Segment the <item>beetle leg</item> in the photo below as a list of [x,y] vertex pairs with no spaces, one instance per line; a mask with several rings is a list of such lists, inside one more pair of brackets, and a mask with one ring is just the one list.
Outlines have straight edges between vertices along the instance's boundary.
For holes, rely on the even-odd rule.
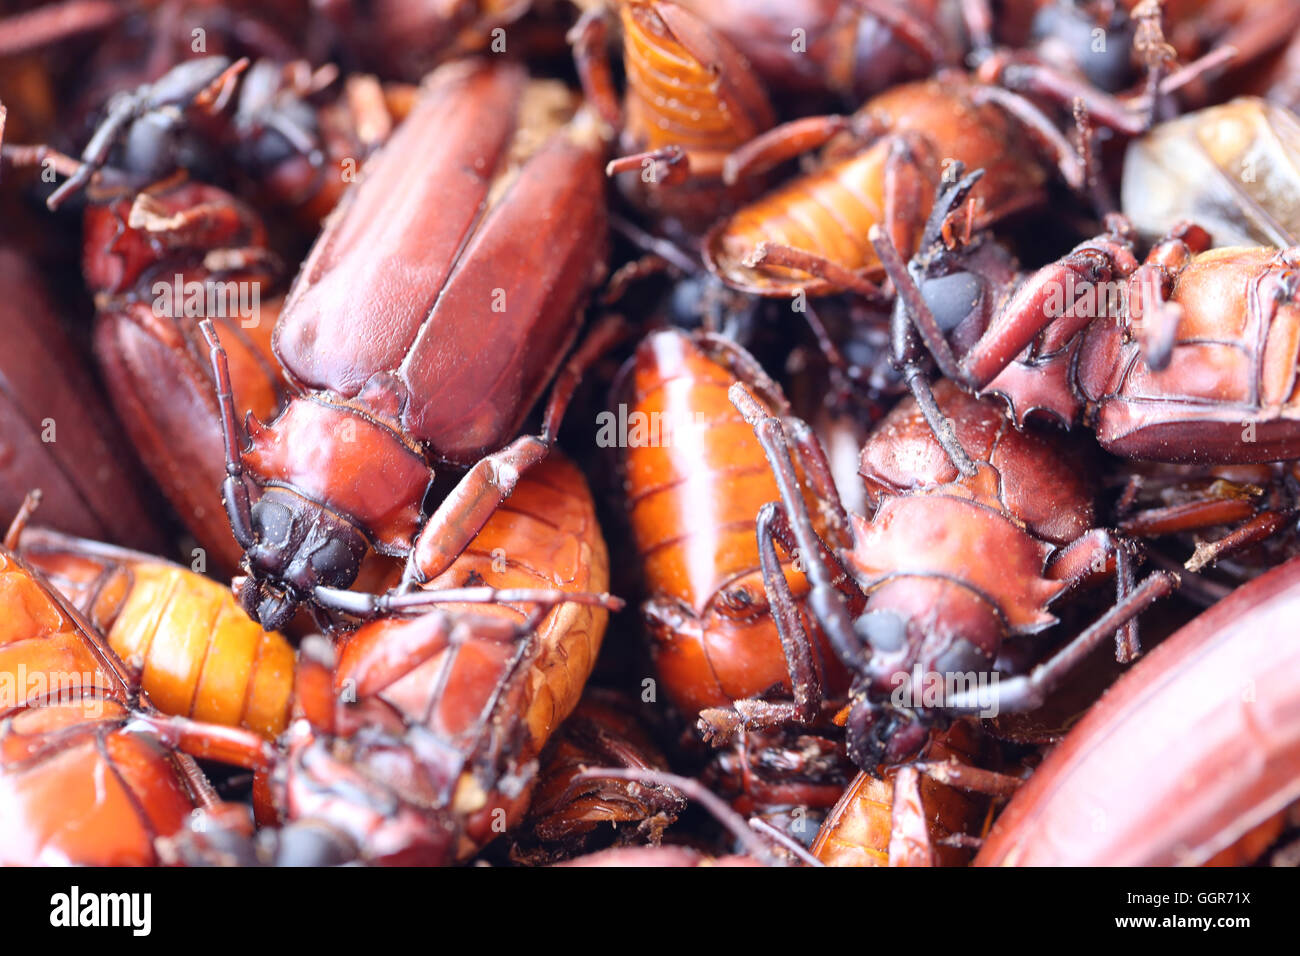
[[972,49],[977,53],[990,49],[993,44],[993,14],[988,0],[960,0],[960,8]]
[[1259,513],[1244,524],[1224,536],[1212,542],[1198,542],[1192,557],[1188,559],[1184,566],[1188,571],[1196,572],[1230,554],[1237,552],[1268,539],[1290,525],[1296,514],[1295,510],[1268,510]]
[[960,693],[952,696],[944,709],[951,713],[974,714],[988,714],[991,706],[999,712],[1018,712],[1032,710],[1042,705],[1047,695],[1096,647],[1124,623],[1142,612],[1157,600],[1170,594],[1178,587],[1179,579],[1176,575],[1164,572],[1155,572],[1075,638],[1068,645],[1047,661],[1034,668],[1030,674],[999,681],[994,687],[992,700],[984,699],[989,691]]
[[1033,273],[1016,291],[1010,300],[992,319],[987,330],[961,360],[958,381],[973,389],[984,388],[1018,357],[1043,329],[1054,322],[1061,324],[1056,339],[1063,342],[1092,322],[1094,310],[1082,309],[1076,315],[1075,304],[1086,295],[1096,296],[1105,283],[1131,275],[1139,266],[1126,242],[1112,236],[1103,236],[1081,245],[1065,257]]
[[[256,540],[252,525],[250,493],[245,479],[240,446],[240,428],[236,415],[227,356],[210,319],[204,319],[200,324],[200,328],[209,346],[211,364],[216,382],[216,389],[222,427],[227,476],[222,485],[222,497],[227,510],[233,535],[239,545],[246,550],[254,545]],[[247,441],[246,429],[242,434]]]
[[855,118],[832,114],[823,116],[806,117],[777,126],[755,137],[729,154],[723,163],[722,178],[725,185],[734,185],[743,179],[761,175],[783,162],[804,154],[821,146],[840,133],[854,130],[859,125]]
[[919,772],[940,783],[970,792],[996,797],[1010,797],[1026,782],[1020,777],[981,768],[950,759],[936,762],[920,761],[911,765]]
[[27,492],[23,502],[8,528],[3,540],[3,547],[10,552],[17,552],[22,535],[33,514],[39,506],[43,494],[40,489],[32,489]]
[[806,604],[842,660],[852,670],[860,670],[866,649],[854,628],[848,604],[836,584],[835,574],[824,556],[825,545],[817,534],[797,479],[784,431],[779,419],[770,415],[758,400],[743,383],[738,382],[729,387],[729,398],[745,419],[754,429],[771,467],[779,489],[784,509],[806,564],[805,573],[812,585]]
[[[957,382],[964,382],[963,372],[949,344],[915,280],[887,232],[880,225],[873,225],[868,235],[896,291],[895,322],[900,315],[914,327],[942,373]],[[903,359],[903,355],[895,355],[896,360]]]
[[1119,528],[1123,533],[1139,537],[1156,537],[1235,523],[1249,519],[1256,514],[1256,507],[1251,501],[1244,498],[1216,498],[1138,511],[1120,523]]
[[749,268],[756,268],[763,265],[772,265],[806,272],[844,290],[854,292],[873,302],[883,302],[885,297],[879,285],[825,257],[780,243],[762,241],[742,263]]
[[689,156],[681,146],[671,145],[646,152],[636,153],[619,157],[607,163],[605,171],[607,176],[612,177],[628,171],[641,171],[641,181],[660,186],[680,185],[690,178]]
[[395,590],[382,594],[373,594],[317,585],[312,591],[313,599],[323,607],[366,618],[387,614],[422,610],[434,605],[449,603],[501,604],[506,603],[528,603],[548,607],[567,602],[600,606],[612,611],[622,610],[623,600],[606,593],[571,592],[557,589],[495,589],[487,586],[426,590]]
[[936,38],[937,31],[929,24],[913,15],[901,4],[887,0],[850,0],[851,5],[887,26],[900,43],[920,56],[926,63],[926,72],[932,72],[945,64],[954,65],[960,58],[960,53],[946,49]]
[[[851,544],[848,515],[839,495],[826,453],[812,428],[802,419],[792,416],[782,418],[784,431],[792,443],[798,461],[818,503],[822,526],[828,534],[832,534],[837,546],[846,547]],[[838,564],[838,560],[832,551],[827,555]]]
[[278,752],[273,745],[257,733],[239,728],[201,722],[183,717],[141,712],[134,713],[126,729],[156,736],[168,747],[180,750],[198,759],[209,759],[255,771],[270,771],[278,761]]
[[593,106],[600,117],[611,129],[622,128],[622,113],[613,81],[607,41],[608,33],[607,11],[603,5],[596,5],[584,11],[565,38],[572,48],[572,53],[584,97]]
[[46,199],[48,209],[55,210],[72,194],[87,184],[91,178],[106,162],[114,144],[127,124],[135,119],[136,98],[127,96],[118,100],[105,120],[97,129],[82,153],[82,162],[79,168]]
[[1184,313],[1182,307],[1167,299],[1168,288],[1172,285],[1172,275],[1159,263],[1147,261],[1136,270],[1129,282],[1129,320],[1140,332],[1141,352],[1148,367],[1157,372],[1167,368],[1177,341],[1178,328]]
[[[1052,555],[1045,572],[1049,579],[1067,582],[1068,589],[1075,590],[1113,573],[1116,583],[1116,603],[1123,602],[1134,586],[1133,552],[1134,544],[1104,528],[1097,528],[1086,533]],[[1133,660],[1141,653],[1136,621],[1129,620],[1116,633],[1116,659],[1123,664]]]
[[129,7],[114,0],[66,0],[60,3],[52,3],[36,7],[0,20],[0,59],[39,49],[78,34],[98,30],[111,25],[129,14]]
[[893,788],[888,856],[890,866],[931,867],[936,865],[935,851],[931,836],[928,818],[922,798],[919,773],[913,765],[900,767],[893,780]]
[[[976,86],[972,91],[972,100],[978,104],[993,102],[1024,128],[1034,142],[1053,160],[1065,182],[1074,190],[1082,192],[1087,185],[1087,173],[1085,161],[1052,121],[1036,106],[1023,96],[1009,90],[994,86]],[[1071,98],[1068,103],[1082,103],[1090,118],[1094,115],[1092,103],[1080,98]]]
[[769,603],[786,660],[793,696],[793,703],[776,703],[759,699],[737,700],[729,709],[711,708],[701,711],[697,725],[704,739],[716,746],[725,743],[737,731],[788,724],[807,725],[818,715],[823,696],[815,649],[775,548],[777,524],[788,524],[777,502],[768,502],[758,512],[756,527],[761,571]]
[[971,477],[976,474],[977,468],[957,438],[950,420],[944,416],[936,401],[929,381],[921,368],[916,363],[909,363],[904,368],[905,381],[931,431],[953,465],[962,476]]

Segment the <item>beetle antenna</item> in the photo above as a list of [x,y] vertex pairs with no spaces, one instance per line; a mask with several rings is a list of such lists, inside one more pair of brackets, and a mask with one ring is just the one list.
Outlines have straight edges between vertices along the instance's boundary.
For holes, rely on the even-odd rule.
[[381,594],[373,594],[317,585],[312,591],[313,599],[323,607],[365,618],[370,618],[386,614],[430,610],[439,605],[453,603],[493,604],[516,603],[536,604],[547,608],[566,603],[582,604],[602,607],[612,612],[620,611],[626,605],[623,600],[608,593],[568,592],[555,589],[499,589],[488,587],[473,587],[405,592],[392,591]]
[[[235,409],[227,356],[211,320],[205,318],[199,326],[209,347],[211,364],[216,383],[216,390],[222,427],[227,477],[222,484],[222,493],[235,539],[246,550],[256,542],[252,524],[250,495],[245,481],[240,444],[240,428]],[[248,441],[246,431],[243,436]]]

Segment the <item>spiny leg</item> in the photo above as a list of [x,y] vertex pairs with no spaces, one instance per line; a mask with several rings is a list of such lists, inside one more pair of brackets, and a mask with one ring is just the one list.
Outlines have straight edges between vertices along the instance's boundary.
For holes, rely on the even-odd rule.
[[756,699],[737,700],[730,709],[711,708],[701,711],[697,726],[705,740],[719,745],[727,741],[736,731],[789,724],[806,725],[816,717],[823,697],[821,683],[816,663],[816,650],[804,625],[800,609],[791,589],[775,547],[776,525],[788,523],[777,502],[769,502],[760,509],[756,524],[761,570],[765,590],[786,660],[793,694],[793,703],[777,703]]

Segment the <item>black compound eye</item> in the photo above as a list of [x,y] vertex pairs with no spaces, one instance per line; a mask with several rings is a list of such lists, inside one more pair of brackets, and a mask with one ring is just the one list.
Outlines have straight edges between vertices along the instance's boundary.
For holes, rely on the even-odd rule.
[[984,294],[983,282],[975,275],[968,272],[957,272],[942,277],[926,279],[921,283],[920,292],[943,332],[950,332],[976,311]]
[[292,525],[292,518],[288,508],[276,502],[262,499],[253,504],[251,514],[254,531],[260,544],[274,546],[287,542]]
[[855,629],[860,637],[867,642],[874,651],[889,654],[901,650],[906,642],[906,626],[904,620],[892,611],[880,610],[865,613],[856,620]]
[[986,670],[990,661],[977,647],[967,640],[959,638],[954,640],[951,646],[934,659],[933,670],[940,674],[970,674]]
[[357,564],[351,550],[342,542],[336,539],[330,539],[311,555],[310,563],[320,582],[330,586],[345,586],[352,581],[356,574]]

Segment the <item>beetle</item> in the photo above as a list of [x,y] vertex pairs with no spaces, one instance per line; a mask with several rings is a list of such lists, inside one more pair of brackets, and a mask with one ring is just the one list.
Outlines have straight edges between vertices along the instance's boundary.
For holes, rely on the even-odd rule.
[[1294,634],[1294,602],[1300,598],[1300,559],[1293,559],[1241,587],[1172,635],[1114,685],[1048,756],[1000,816],[975,861],[976,865],[1198,865],[1216,859],[1246,863],[1242,851],[1250,842],[1268,844],[1275,816],[1300,797],[1300,725],[1292,676],[1300,662],[1300,643],[1278,636]]
[[40,571],[107,641],[134,679],[160,711],[210,723],[243,726],[274,740],[287,726],[295,667],[294,650],[282,634],[264,631],[239,608],[229,589],[193,571],[149,555],[40,529],[27,529],[19,540],[19,552],[27,565]]
[[152,548],[163,547],[140,476],[120,451],[124,441],[88,371],[78,364],[75,348],[63,331],[54,308],[34,267],[15,251],[0,248],[0,325],[5,329],[5,347],[0,352],[0,515],[11,519],[23,501],[18,489],[40,486],[46,493],[48,523],[70,532]]
[[[367,627],[384,626],[383,642],[353,640],[337,659],[329,643],[315,637],[302,642],[295,679],[293,718],[276,751],[254,734],[232,729],[215,741],[211,729],[176,717],[157,725],[165,743],[259,773],[259,815],[282,821],[289,836],[273,848],[277,862],[316,865],[354,861],[388,864],[446,864],[466,858],[522,816],[528,804],[539,742],[532,738],[533,727],[550,719],[555,670],[562,670],[572,635],[560,634],[537,640],[536,627],[554,607],[571,602],[617,609],[622,603],[606,595],[561,590],[513,589],[501,591],[480,587],[420,592],[407,607],[426,610],[414,617],[390,616]],[[537,607],[526,619],[458,612],[454,606],[466,602],[531,604]],[[176,855],[204,860],[211,848],[181,835]],[[425,679],[409,679],[423,667]]]
[[282,408],[287,394],[271,349],[271,333],[283,299],[274,294],[279,272],[278,261],[268,248],[263,222],[252,209],[217,187],[191,182],[172,182],[104,203],[88,204],[84,217],[83,274],[97,301],[93,348],[113,405],[140,458],[213,562],[224,570],[237,568],[242,555],[223,510],[214,506],[212,491],[225,479],[222,423],[208,347],[198,325],[205,315],[221,328],[236,400],[256,415],[267,419]]
[[901,85],[870,99],[851,117],[822,117],[799,120],[757,138],[730,156],[724,177],[735,180],[806,149],[838,133],[849,133],[848,154],[842,146],[816,170],[795,178],[717,223],[706,235],[702,251],[708,270],[734,289],[771,297],[812,296],[848,291],[879,299],[880,261],[868,236],[873,226],[883,226],[898,249],[913,249],[938,185],[949,176],[953,159],[987,170],[973,197],[980,205],[979,223],[991,223],[1040,204],[1045,199],[1046,167],[1031,140],[1048,147],[1067,182],[1082,188],[1085,170],[1072,149],[1043,113],[1028,101],[954,71],[946,71],[933,79]]
[[[297,392],[270,425],[249,418],[244,445],[218,340],[209,334],[222,411],[228,475],[222,491],[236,539],[245,550],[244,606],[267,627],[277,627],[302,603],[322,604],[320,587],[347,588],[367,551],[412,557],[409,567],[436,574],[452,562],[526,469],[544,457],[579,368],[606,344],[599,331],[576,354],[549,405],[542,436],[525,436],[501,447],[514,434],[577,335],[580,306],[602,272],[605,212],[600,165],[601,141],[588,114],[580,112],[565,126],[575,105],[568,91],[553,83],[529,83],[522,69],[508,64],[465,60],[434,73],[409,117],[346,196],[306,259],[273,332],[273,347]],[[421,529],[421,507],[435,462],[472,467]],[[413,156],[438,175],[421,175],[399,201],[390,184],[407,181]],[[535,152],[522,158],[510,146],[523,133]],[[399,297],[390,282],[400,264],[408,279]],[[428,214],[436,208],[438,229],[428,232]],[[541,123],[516,130],[516,116]],[[503,276],[500,263],[508,258],[514,266]]]
[[802,0],[798,2],[738,2],[734,0],[681,0],[681,5],[698,15],[740,50],[771,89],[802,93],[831,92],[856,101],[901,82],[929,75],[942,66],[957,66],[969,48],[986,49],[991,43],[992,20],[986,0],[922,0],[907,6],[874,0]]
[[1129,144],[1123,167],[1122,208],[1142,237],[1150,241],[1166,234],[1182,220],[1193,220],[1207,230],[1219,247],[1270,245],[1286,248],[1300,244],[1300,211],[1294,203],[1296,165],[1300,157],[1300,120],[1289,109],[1255,97],[1243,97],[1157,125],[1147,135]]
[[[410,798],[416,818],[430,801],[437,832],[448,826],[458,836],[433,853],[463,857],[518,822],[527,807],[537,755],[577,704],[600,647],[610,608],[621,606],[607,596],[591,599],[608,587],[608,554],[584,478],[574,466],[558,453],[521,477],[518,488],[450,567],[429,577],[422,590],[410,596],[416,609],[434,607],[429,613],[385,616],[341,636],[328,666],[300,671],[298,712],[310,718],[310,728],[299,728],[295,753],[337,752],[339,781],[374,773],[368,792],[390,791],[399,803]],[[262,798],[262,818],[312,816],[298,807],[295,788],[317,771],[292,762],[276,769]],[[422,781],[443,788],[436,799],[390,783],[384,769],[384,747],[392,747]],[[350,766],[350,739],[360,733],[363,752],[367,719],[386,731],[388,742]],[[438,595],[487,591],[501,596],[486,605],[461,605]],[[352,832],[352,846],[366,853],[379,851],[364,833]],[[340,814],[349,806],[345,787],[336,796]],[[425,752],[424,739],[443,741],[434,752]],[[473,763],[461,774],[458,760]]]
[[[801,615],[797,602],[805,587],[791,557],[782,558],[768,538],[763,548],[752,533],[756,519],[769,529],[777,517],[761,509],[777,491],[759,448],[726,399],[727,389],[738,380],[753,384],[766,406],[780,415],[788,410],[780,390],[753,358],[732,342],[706,333],[688,334],[672,329],[655,332],[642,341],[628,369],[630,399],[620,408],[629,427],[626,436],[598,436],[598,442],[621,445],[627,510],[648,593],[641,609],[651,640],[657,674],[672,701],[688,715],[781,685],[789,687],[791,664],[772,616]],[[823,669],[832,659],[827,650],[797,659],[800,681],[842,689],[843,676]],[[810,452],[803,465],[825,501],[832,501],[825,487],[831,480],[823,457],[811,457],[820,449],[810,441],[800,445]],[[767,572],[792,578],[790,601],[769,605],[760,582]],[[844,516],[828,509],[822,516],[828,537],[846,528]],[[783,713],[793,708],[811,719],[814,700],[770,706]]]
[[[1000,305],[978,275],[962,264],[962,253],[935,239],[906,266],[882,230],[873,232],[890,278],[899,290],[898,316],[905,314],[943,373],[967,389],[1001,395],[1018,424],[1035,411],[1069,424],[1084,419],[1105,449],[1120,456],[1154,461],[1229,464],[1269,462],[1295,457],[1299,448],[1293,417],[1296,352],[1290,344],[1300,315],[1300,273],[1296,273],[1297,250],[1254,247],[1207,250],[1211,239],[1198,225],[1182,224],[1157,243],[1139,265],[1131,223],[1115,214],[1105,233],[1081,244],[1062,259],[1029,275]],[[969,294],[929,304],[924,286],[935,281],[963,286]],[[965,177],[943,195],[934,213],[937,220],[970,190],[971,177]],[[953,348],[942,330],[964,324],[980,331],[973,343]]]
[[389,135],[407,100],[401,89],[384,90],[373,77],[349,76],[339,97],[321,106],[311,101],[338,76],[330,66],[313,71],[304,61],[249,60],[212,56],[182,61],[155,80],[111,97],[78,162],[46,148],[10,148],[10,157],[27,162],[51,162],[69,178],[46,199],[50,209],[59,208],[73,192],[90,185],[90,198],[100,200],[139,191],[185,169],[212,176],[225,172],[215,157],[229,155],[260,200],[292,210],[304,225],[314,229],[336,203],[370,153]]
[[[293,676],[289,728],[280,740],[283,751],[269,752],[249,736],[223,750],[223,760],[255,771],[254,804],[260,821],[285,825],[270,852],[274,862],[320,863],[345,861],[450,863],[468,856],[521,821],[536,780],[536,761],[552,734],[576,706],[599,649],[610,610],[622,604],[607,595],[608,556],[583,475],[558,453],[521,478],[517,491],[451,566],[393,605],[387,615],[336,635],[337,647],[315,637],[304,640]],[[250,860],[257,854],[234,834],[229,844],[215,845],[202,834],[182,835],[169,852],[198,863],[233,851]],[[183,722],[173,743],[188,745]]]
[[572,31],[574,56],[588,98],[612,127],[620,128],[619,146],[627,154],[607,164],[608,174],[637,173],[620,178],[624,191],[636,204],[659,216],[677,221],[692,231],[708,225],[719,211],[746,197],[744,188],[721,183],[722,163],[731,151],[773,125],[775,118],[766,90],[731,43],[691,11],[669,0],[617,0],[626,84],[622,109],[617,102],[604,49],[609,11],[603,3],[587,11]]
[[[886,465],[894,452],[905,467],[918,450],[940,471],[940,483],[929,483],[920,469],[911,486],[883,497],[870,521],[854,515],[851,547],[836,552],[819,538],[794,467],[783,425],[739,382],[730,389],[731,399],[758,436],[781,492],[779,505],[806,560],[809,589],[806,606],[854,677],[846,725],[848,754],[861,769],[876,773],[879,764],[904,761],[924,744],[930,727],[962,713],[1034,709],[1084,654],[1114,634],[1118,659],[1129,659],[1137,653],[1136,635],[1123,625],[1178,584],[1175,576],[1158,571],[1132,587],[1128,552],[1104,529],[1089,528],[1092,505],[1075,480],[1058,487],[1038,485],[1044,466],[1057,474],[1070,471],[1048,439],[1016,446],[1004,456],[1000,439],[1018,435],[988,402],[965,405],[955,387],[939,393],[940,406],[956,433],[983,434],[985,446],[974,473],[943,481],[942,469],[952,468],[915,406],[879,426]],[[1111,609],[1031,672],[1006,679],[992,677],[1001,651],[1011,637],[1038,633],[1056,622],[1048,607],[1062,595],[1105,573],[1114,559],[1120,595]],[[742,701],[731,709],[702,714],[700,730],[715,740],[766,719],[762,710]],[[777,617],[784,643],[809,646],[801,619]],[[790,590],[782,575],[764,575],[764,585],[779,595]],[[893,435],[895,421],[913,437],[900,440]],[[864,455],[864,473],[876,458],[869,449]],[[898,485],[898,478],[882,467],[884,480]]]
[[0,861],[8,865],[156,865],[154,837],[180,832],[197,809],[217,810],[217,796],[192,760],[162,745],[146,724],[151,711],[110,645],[14,552],[20,531],[37,498],[30,497],[0,549],[0,591],[5,595],[0,640],[0,814]]

